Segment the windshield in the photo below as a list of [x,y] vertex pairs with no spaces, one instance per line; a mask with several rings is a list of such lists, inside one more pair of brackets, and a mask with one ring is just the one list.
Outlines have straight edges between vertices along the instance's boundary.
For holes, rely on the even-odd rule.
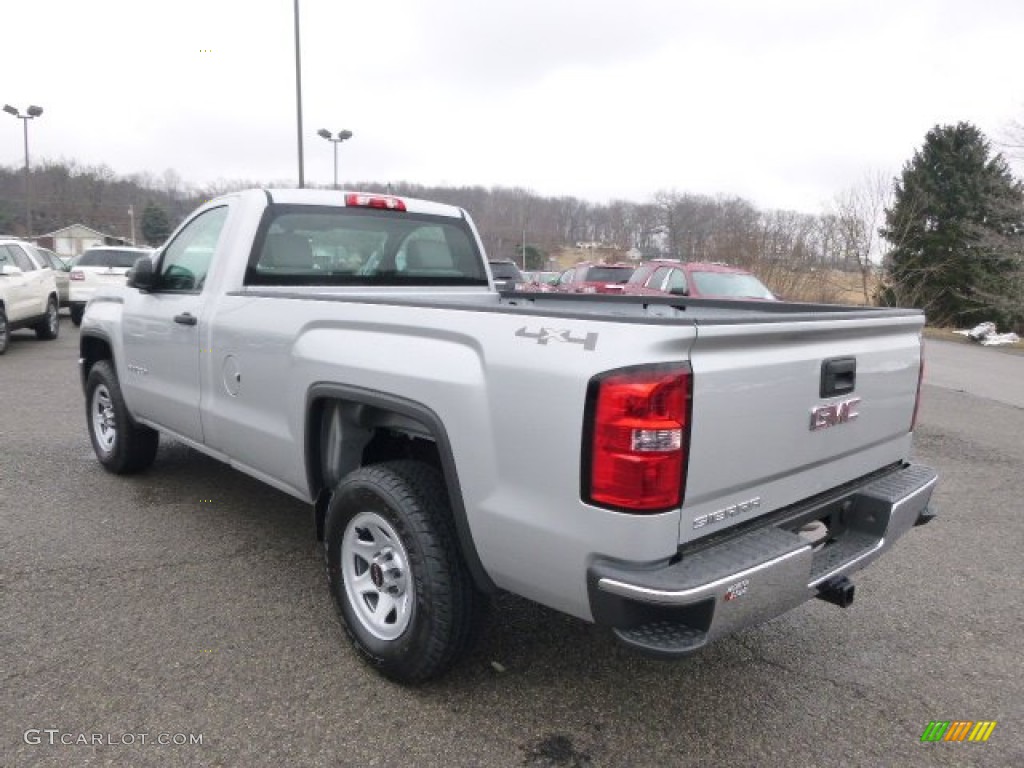
[[138,251],[133,251],[112,249],[94,250],[84,252],[75,266],[85,267],[132,268],[136,260],[145,254]]
[[263,224],[246,273],[246,283],[253,285],[445,285],[453,286],[488,285],[482,259],[465,221],[449,217],[361,209],[357,210],[329,207],[274,205]]
[[632,275],[634,270],[630,267],[612,267],[592,267],[588,268],[585,274],[585,282],[618,283],[626,283]]
[[694,271],[689,274],[696,287],[696,293],[700,296],[750,298],[773,300],[774,296],[754,275],[740,273]]

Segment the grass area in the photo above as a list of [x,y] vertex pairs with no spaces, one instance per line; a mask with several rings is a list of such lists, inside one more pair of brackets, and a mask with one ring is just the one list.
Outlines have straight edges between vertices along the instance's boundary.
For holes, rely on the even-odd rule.
[[[789,301],[849,305],[865,305],[865,299],[861,274],[827,269],[799,270],[791,269],[784,265],[764,265],[753,269],[754,273],[777,295]],[[868,292],[870,297],[876,291],[875,280],[872,276],[869,280]]]

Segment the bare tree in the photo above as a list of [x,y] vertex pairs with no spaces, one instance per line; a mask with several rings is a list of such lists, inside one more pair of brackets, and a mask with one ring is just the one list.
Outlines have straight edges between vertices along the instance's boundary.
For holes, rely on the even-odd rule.
[[856,270],[860,273],[864,304],[872,304],[873,276],[884,259],[890,244],[878,233],[884,222],[884,210],[892,204],[891,175],[877,170],[867,172],[860,183],[837,194],[825,214],[834,222],[836,243],[843,268]]
[[1004,155],[1016,168],[1019,173],[1024,172],[1024,119],[1017,119],[1009,122],[1004,128],[994,143],[1001,150]]

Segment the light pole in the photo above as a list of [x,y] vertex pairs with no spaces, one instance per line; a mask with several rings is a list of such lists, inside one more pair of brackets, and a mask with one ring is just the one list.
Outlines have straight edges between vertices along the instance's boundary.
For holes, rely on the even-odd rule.
[[29,106],[24,115],[17,109],[6,103],[2,110],[22,120],[24,129],[25,179],[26,221],[27,237],[32,238],[31,197],[28,133],[28,121],[42,115],[43,109],[37,106]]
[[353,137],[353,133],[348,130],[342,130],[337,133],[337,138],[334,138],[331,132],[325,129],[320,129],[317,134],[332,143],[334,150],[334,189],[338,189],[338,164],[337,157],[338,144]]
[[304,188],[303,130],[302,117],[301,72],[299,1],[294,0],[294,22],[295,54],[296,100],[297,128],[298,160],[298,185],[300,189]]

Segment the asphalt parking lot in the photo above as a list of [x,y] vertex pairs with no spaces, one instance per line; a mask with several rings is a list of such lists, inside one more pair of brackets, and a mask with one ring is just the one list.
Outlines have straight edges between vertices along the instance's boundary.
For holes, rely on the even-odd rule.
[[[856,603],[847,611],[816,601],[681,662],[658,662],[631,655],[599,629],[512,597],[500,597],[473,653],[444,680],[411,690],[386,682],[361,664],[346,644],[327,591],[309,511],[303,504],[179,445],[165,443],[152,471],[130,479],[109,476],[97,465],[88,442],[76,366],[78,331],[65,319],[57,342],[37,342],[31,333],[17,332],[0,367],[0,766],[809,766],[1024,765],[1024,676],[1022,670],[1024,543],[1024,408],[941,386],[926,386],[917,444],[918,459],[940,469],[939,520],[910,534],[886,557],[858,576]],[[998,721],[988,743],[920,743],[920,735],[931,720]],[[1016,376],[1006,387],[1022,387],[1024,357]]]

